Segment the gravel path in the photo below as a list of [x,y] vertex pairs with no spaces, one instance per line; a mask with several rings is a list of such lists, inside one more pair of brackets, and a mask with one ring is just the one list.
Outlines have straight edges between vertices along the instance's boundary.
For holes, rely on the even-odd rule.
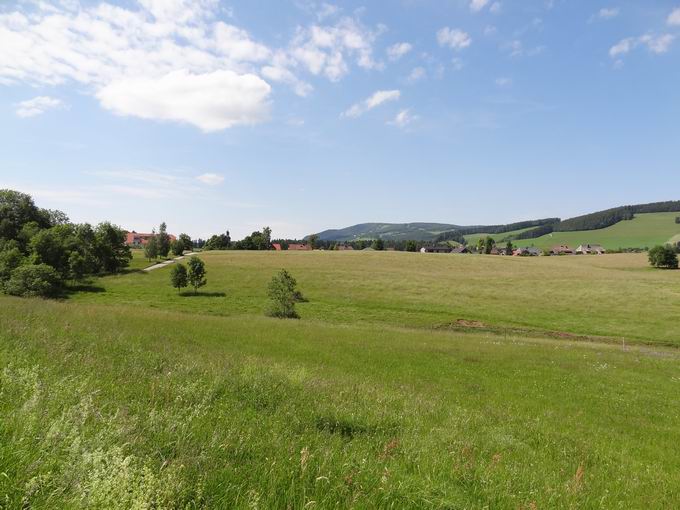
[[196,255],[198,253],[192,252],[175,258],[170,260],[167,260],[143,269],[143,271],[148,272],[170,265],[187,257]]

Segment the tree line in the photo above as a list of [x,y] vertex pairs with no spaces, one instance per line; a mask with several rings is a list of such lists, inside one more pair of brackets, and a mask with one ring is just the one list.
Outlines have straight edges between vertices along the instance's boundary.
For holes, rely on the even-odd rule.
[[61,293],[67,281],[78,282],[89,276],[106,273],[115,273],[127,267],[132,257],[130,249],[126,244],[126,232],[110,222],[102,222],[95,226],[85,223],[79,224],[71,223],[64,212],[38,208],[30,195],[11,190],[0,190],[0,292],[19,296],[53,296]]

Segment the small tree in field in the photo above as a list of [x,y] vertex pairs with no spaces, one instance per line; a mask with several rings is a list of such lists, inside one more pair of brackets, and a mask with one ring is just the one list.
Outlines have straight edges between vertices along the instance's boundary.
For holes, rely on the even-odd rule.
[[144,247],[144,254],[148,261],[155,260],[157,259],[159,254],[157,237],[154,233],[148,240]]
[[267,315],[279,318],[300,318],[295,309],[295,302],[304,301],[302,294],[296,289],[297,281],[283,268],[278,274],[273,277],[268,286],[268,293],[270,300],[269,308],[267,310]]
[[205,286],[207,282],[206,277],[205,263],[199,258],[193,255],[188,262],[188,282],[194,289],[194,293],[196,294],[198,288]]
[[184,244],[182,241],[176,240],[171,242],[171,249],[174,256],[178,257],[182,255],[184,251]]
[[180,292],[182,288],[188,287],[188,275],[187,270],[185,266],[181,264],[176,264],[171,271],[171,285],[175,288]]
[[676,269],[678,268],[678,257],[676,251],[670,245],[663,246],[659,245],[651,249],[648,254],[650,265],[657,268]]

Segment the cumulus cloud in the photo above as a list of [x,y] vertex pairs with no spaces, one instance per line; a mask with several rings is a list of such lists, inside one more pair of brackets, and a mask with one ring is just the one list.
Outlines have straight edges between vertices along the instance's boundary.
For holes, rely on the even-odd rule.
[[459,51],[470,46],[472,41],[469,34],[459,29],[452,29],[448,27],[444,27],[437,32],[437,39],[440,46],[446,46],[452,49]]
[[16,115],[22,118],[34,117],[42,114],[48,110],[58,108],[64,106],[61,100],[47,96],[39,96],[32,99],[23,101],[17,104]]
[[510,78],[506,77],[498,77],[495,82],[497,86],[502,88],[511,86],[513,82],[514,81]]
[[[367,69],[380,68],[381,64],[373,59],[373,43],[385,28],[368,29],[353,17],[344,17],[326,25],[322,21],[337,14],[338,9],[325,4],[316,24],[298,28],[290,42],[281,48],[275,49],[257,41],[248,31],[219,19],[223,11],[218,0],[132,0],[120,6],[110,2],[95,3],[76,0],[19,1],[14,8],[0,10],[0,85],[60,86],[76,84],[100,100],[104,107],[121,115],[132,115],[148,119],[180,121],[210,131],[264,121],[270,100],[270,85],[265,82],[286,84],[299,96],[308,95],[313,89],[299,74],[306,72],[336,81],[348,73],[352,64]],[[207,104],[214,101],[212,110]]]
[[415,115],[412,115],[409,109],[404,109],[397,114],[394,119],[388,122],[389,125],[397,126],[398,127],[403,128],[407,126],[419,118]]
[[362,115],[368,111],[386,102],[398,100],[401,94],[399,90],[382,90],[377,91],[368,98],[361,102],[354,104],[340,116],[345,117],[355,118]]
[[204,173],[204,174],[197,176],[196,179],[204,184],[211,185],[216,185],[221,184],[224,180],[224,176],[219,175],[214,173]]
[[629,53],[640,46],[646,46],[649,51],[656,54],[666,53],[669,49],[676,37],[670,34],[656,35],[647,34],[639,37],[631,37],[623,39],[609,49],[609,53],[612,58],[618,58]]
[[159,78],[124,78],[113,82],[99,90],[97,96],[103,107],[119,115],[135,116],[142,118],[185,122],[198,127],[206,132],[218,131],[240,124],[253,124],[268,118],[268,98],[271,88],[264,80],[252,74],[238,74],[230,70],[215,71],[210,73],[196,74],[181,70],[169,73]]
[[675,26],[680,26],[680,8],[675,8],[668,17],[667,21],[668,25]]
[[412,45],[406,42],[400,42],[402,43],[397,43],[387,48],[388,58],[392,61],[398,60],[403,56],[412,50]]

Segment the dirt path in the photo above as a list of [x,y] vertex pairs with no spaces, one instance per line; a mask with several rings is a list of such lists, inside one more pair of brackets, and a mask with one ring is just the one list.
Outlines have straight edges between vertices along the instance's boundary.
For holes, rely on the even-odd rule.
[[148,272],[170,265],[187,257],[196,255],[198,253],[192,252],[169,260],[161,262],[143,269],[143,271]]

